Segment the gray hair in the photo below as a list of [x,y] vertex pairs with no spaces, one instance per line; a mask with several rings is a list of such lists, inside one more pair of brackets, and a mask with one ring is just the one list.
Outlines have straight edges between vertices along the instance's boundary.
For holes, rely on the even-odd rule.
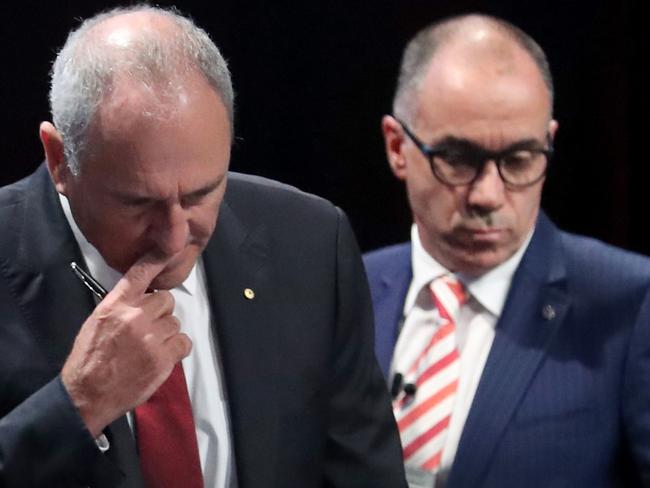
[[[205,31],[177,12],[147,5],[137,5],[131,7],[114,9],[97,15],[84,21],[78,28],[70,33],[65,44],[57,56],[51,72],[50,104],[54,126],[62,136],[66,163],[75,176],[80,172],[80,161],[87,145],[87,131],[103,99],[110,93],[113,83],[118,76],[137,81],[150,88],[174,89],[170,80],[183,80],[183,75],[197,71],[202,74],[219,96],[227,110],[232,136],[234,125],[234,95],[229,71],[226,62],[218,49]],[[150,12],[170,20],[177,29],[171,36],[164,36],[157,32],[144,29],[136,40],[125,49],[108,46],[90,32],[99,24],[113,17],[131,12]]]
[[404,51],[398,77],[397,85],[393,103],[393,113],[402,120],[408,120],[416,111],[414,94],[417,90],[436,52],[440,47],[453,38],[465,21],[471,18],[482,20],[492,25],[515,42],[520,47],[529,54],[539,70],[548,91],[552,108],[554,93],[553,82],[548,60],[543,50],[534,39],[519,28],[503,19],[481,14],[468,14],[447,18],[429,25],[418,32],[409,42]]

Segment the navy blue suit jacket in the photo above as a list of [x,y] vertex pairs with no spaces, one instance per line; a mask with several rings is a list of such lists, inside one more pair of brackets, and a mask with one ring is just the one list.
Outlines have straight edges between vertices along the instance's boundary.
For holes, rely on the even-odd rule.
[[[541,213],[533,238],[515,274],[503,312],[496,326],[496,335],[463,431],[448,481],[448,487],[573,487],[650,486],[650,272],[650,260],[606,245],[598,241],[561,232]],[[373,300],[376,324],[376,353],[384,374],[388,371],[399,329],[404,301],[412,275],[410,243],[373,251],[364,257]]]

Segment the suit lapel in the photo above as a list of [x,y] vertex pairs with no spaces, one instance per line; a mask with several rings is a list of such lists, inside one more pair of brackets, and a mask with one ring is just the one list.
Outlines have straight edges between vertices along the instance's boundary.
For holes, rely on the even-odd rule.
[[409,244],[396,260],[385,263],[386,267],[381,270],[379,288],[373,287],[373,300],[376,325],[375,330],[375,349],[377,358],[384,375],[387,379],[397,338],[403,322],[403,309],[405,299],[412,276],[411,257],[411,248]]
[[218,339],[223,375],[226,386],[234,451],[239,485],[243,487],[273,485],[273,474],[276,468],[274,445],[278,443],[276,390],[277,386],[278,334],[276,328],[283,318],[273,316],[275,308],[271,299],[277,284],[273,282],[268,257],[268,240],[265,226],[246,230],[225,200],[221,207],[217,228],[204,253],[204,262],[213,311],[215,335]]
[[20,236],[14,251],[15,255],[8,273],[20,301],[19,305],[28,319],[29,328],[54,374],[60,370],[70,350],[79,328],[94,306],[92,297],[72,272],[69,265],[71,261],[84,262],[66,221],[46,169],[43,165],[32,178],[32,184],[27,188],[22,218],[13,221],[19,228],[13,231]]
[[558,329],[562,324],[570,305],[570,298],[564,290],[565,270],[557,231],[545,216],[541,214],[533,239],[514,277],[502,315],[497,325],[495,338],[463,431],[449,480],[449,486],[480,486],[488,469],[493,454],[498,448],[498,444],[534,376],[545,356],[549,345]]
[[[18,304],[27,320],[26,324],[44,359],[43,377],[48,380],[59,373],[70,351],[79,329],[95,306],[92,294],[75,276],[70,267],[70,261],[85,263],[63,213],[46,168],[43,164],[31,178],[27,187],[22,215],[9,224],[19,226],[11,233],[20,236],[13,251],[7,275],[19,300]],[[125,417],[121,417],[105,429],[111,443],[110,454],[101,457],[93,470],[94,486],[129,488],[143,487],[135,445]]]

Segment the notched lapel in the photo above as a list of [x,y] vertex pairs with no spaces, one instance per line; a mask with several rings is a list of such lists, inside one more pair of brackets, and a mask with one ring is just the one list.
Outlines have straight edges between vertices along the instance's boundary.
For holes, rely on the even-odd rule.
[[405,299],[412,276],[410,245],[407,252],[403,252],[397,259],[381,271],[379,286],[372,286],[374,311],[375,315],[375,348],[377,358],[384,376],[387,378],[398,335],[403,323],[403,309]]
[[32,177],[32,184],[27,188],[21,214],[16,220],[15,234],[19,236],[15,251],[15,258],[11,260],[8,276],[31,333],[52,368],[54,374],[58,373],[64,362],[80,327],[95,306],[92,297],[74,275],[69,265],[71,261],[84,262],[67,223],[45,167],[41,167]]
[[[39,366],[36,357],[29,358],[30,365],[36,368],[34,387],[38,388],[59,373],[71,349],[78,331],[95,306],[92,294],[76,277],[70,267],[70,261],[85,263],[66,220],[46,169],[43,165],[34,175],[26,192],[22,215],[14,221],[20,226],[15,232],[19,237],[14,250],[15,254],[5,271],[28,329],[44,360]],[[120,417],[105,430],[111,441],[110,454],[102,458],[97,466],[92,466],[93,486],[99,487],[140,488],[144,486],[140,475],[135,445],[125,417]]]
[[276,327],[282,321],[274,316],[274,308],[271,299],[275,285],[268,262],[269,245],[266,229],[261,225],[249,230],[243,225],[225,201],[222,205],[216,230],[204,253],[204,262],[211,301],[215,335],[218,339],[220,355],[226,387],[238,480],[241,486],[270,486],[274,478],[276,445],[279,441],[277,426],[278,413],[276,401],[278,349]]
[[496,329],[496,334],[462,434],[448,483],[449,487],[480,486],[488,470],[493,455],[497,452],[499,443],[543,361],[554,337],[563,323],[569,309],[571,300],[564,287],[565,271],[556,231],[543,216],[535,235],[514,278],[505,307]]

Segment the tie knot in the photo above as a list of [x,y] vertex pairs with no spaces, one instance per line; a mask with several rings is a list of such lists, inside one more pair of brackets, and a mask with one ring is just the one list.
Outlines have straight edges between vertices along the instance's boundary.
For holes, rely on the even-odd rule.
[[446,274],[435,279],[430,283],[429,287],[432,299],[442,318],[449,320],[453,320],[461,306],[466,302],[467,296],[465,288],[461,282],[452,274]]

